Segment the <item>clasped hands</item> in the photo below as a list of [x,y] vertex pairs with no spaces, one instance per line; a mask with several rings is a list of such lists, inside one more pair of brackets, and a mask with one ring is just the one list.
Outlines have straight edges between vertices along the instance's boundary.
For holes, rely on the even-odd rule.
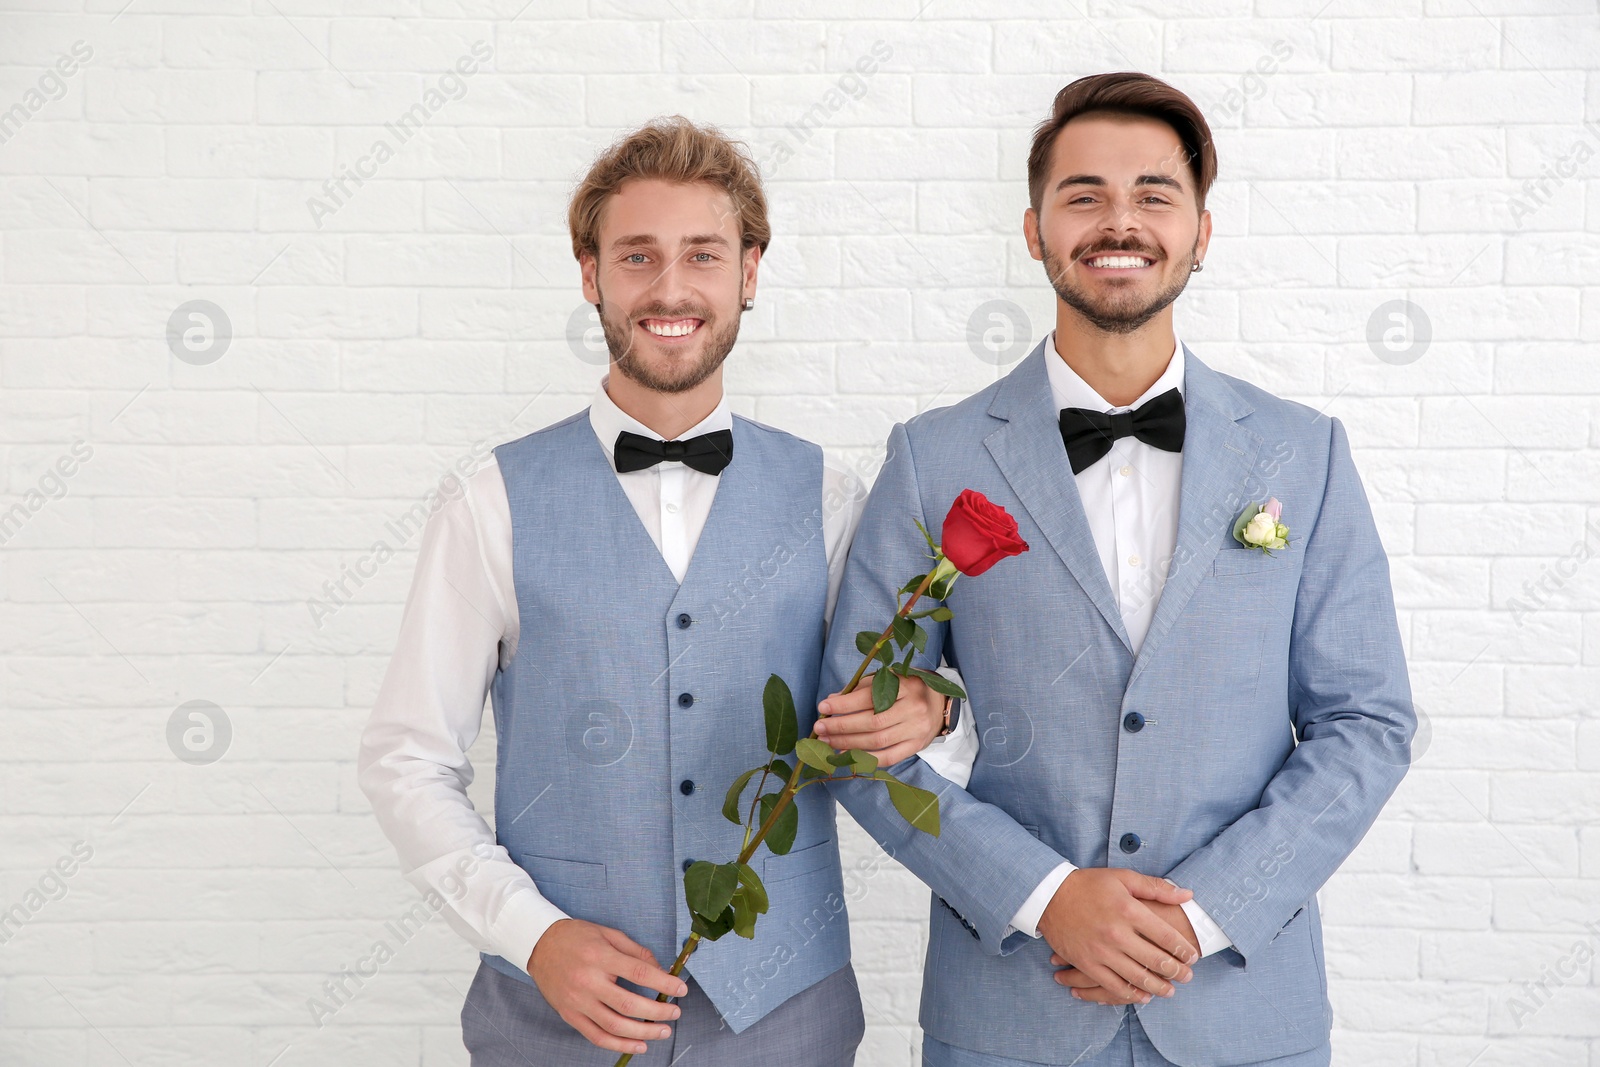
[[1172,997],[1175,982],[1189,982],[1193,973],[1190,966],[1200,958],[1198,940],[1181,906],[1193,893],[1162,879],[1119,868],[1077,868],[1062,882],[1039,921],[1039,933],[1053,949],[1054,981],[1071,989],[1074,997],[1089,1002],[1113,1005],[1149,1002],[1152,995]]

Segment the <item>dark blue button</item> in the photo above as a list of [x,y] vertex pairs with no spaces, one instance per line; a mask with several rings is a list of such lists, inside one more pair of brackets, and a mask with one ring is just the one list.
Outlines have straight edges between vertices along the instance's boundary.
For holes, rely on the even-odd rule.
[[685,692],[678,695],[678,703],[680,707],[687,708],[693,705],[694,699],[692,694]]
[[687,613],[682,613],[677,616],[677,625],[679,629],[685,629],[689,628],[692,622],[692,617]]
[[1141,839],[1135,834],[1130,832],[1122,835],[1119,843],[1122,851],[1126,853],[1133,853],[1139,850],[1141,846]]
[[685,859],[682,864],[682,868],[685,873],[689,871],[695,861],[691,859]]
[[1130,712],[1125,717],[1123,721],[1124,728],[1129,732],[1137,732],[1141,730],[1145,723],[1145,719],[1140,712]]
[[695,787],[695,783],[691,780],[686,779],[681,782],[679,787],[682,794],[687,796],[693,794]]

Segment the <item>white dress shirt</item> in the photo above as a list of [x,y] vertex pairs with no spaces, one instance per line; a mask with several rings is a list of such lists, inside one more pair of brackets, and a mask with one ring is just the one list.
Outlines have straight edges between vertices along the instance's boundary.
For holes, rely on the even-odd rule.
[[[1182,453],[1164,451],[1128,435],[1115,441],[1107,455],[1073,475],[1104,571],[1114,592],[1133,651],[1136,656],[1150,627],[1177,543],[1182,462]],[[1183,391],[1184,367],[1181,340],[1174,334],[1173,353],[1159,378],[1132,405],[1117,407],[1105,400],[1068,365],[1055,347],[1052,332],[1046,362],[1055,408],[1080,407],[1104,412],[1127,411],[1173,388]],[[1036,888],[1013,918],[1011,927],[1037,937],[1039,921],[1058,888],[1076,866],[1065,860]],[[1181,905],[1196,933],[1202,957],[1231,946],[1230,939],[1193,898]]]
[[[520,627],[513,577],[511,516],[504,480],[493,461],[466,479],[459,494],[449,494],[426,526],[396,646],[363,737],[358,776],[383,830],[397,849],[405,876],[419,891],[439,893],[450,925],[475,947],[524,967],[539,939],[552,923],[568,916],[542,895],[530,876],[509,857],[466,794],[474,773],[466,754],[479,734],[486,695],[498,668],[510,662],[518,646]],[[643,470],[617,474],[618,481],[674,576],[682,582],[711,507],[719,478],[669,460]],[[823,480],[823,530],[829,577],[825,617],[831,620],[847,554],[866,495],[856,476],[827,460]],[[625,430],[658,440],[662,437],[621,410],[609,397],[602,378],[588,417],[610,463],[617,434]],[[686,438],[733,427],[725,397],[704,420],[680,436]],[[954,732],[923,750],[930,755],[946,744],[972,750],[970,716],[962,715]],[[543,818],[569,818],[571,813],[545,812]],[[945,667],[940,671],[959,682],[959,674]]]

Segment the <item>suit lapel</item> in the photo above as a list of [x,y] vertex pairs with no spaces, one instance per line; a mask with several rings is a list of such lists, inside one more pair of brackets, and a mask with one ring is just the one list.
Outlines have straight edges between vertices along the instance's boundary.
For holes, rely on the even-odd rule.
[[1130,675],[1130,686],[1161,647],[1231,532],[1234,521],[1249,502],[1241,497],[1263,442],[1259,436],[1236,421],[1254,409],[1218,374],[1186,349],[1184,396],[1186,426],[1182,464],[1177,544],[1152,622]]
[[1046,369],[1045,339],[1002,382],[988,411],[1007,423],[986,437],[985,444],[1017,497],[1096,608],[1131,653],[1131,643],[1089,527],[1059,429],[1059,419]]
[[[1129,684],[1159,650],[1230,532],[1234,520],[1248,502],[1239,497],[1259,453],[1262,439],[1236,421],[1254,409],[1223,378],[1186,349],[1184,393],[1186,427],[1180,488],[1178,535],[1174,555],[1152,623],[1138,654]],[[1060,435],[1059,420],[1048,378],[1044,340],[1026,359],[1002,381],[988,412],[1006,422],[984,441],[1011,488],[1108,625],[1131,652],[1131,643],[1095,544]]]

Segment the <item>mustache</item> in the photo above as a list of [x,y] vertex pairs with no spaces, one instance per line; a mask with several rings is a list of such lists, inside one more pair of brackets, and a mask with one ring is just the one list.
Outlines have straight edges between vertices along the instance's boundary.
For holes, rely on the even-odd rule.
[[1139,255],[1154,261],[1159,261],[1164,258],[1157,250],[1146,248],[1137,244],[1125,244],[1118,245],[1101,246],[1087,251],[1075,257],[1076,260],[1082,260],[1099,255],[1122,253],[1129,253]]
[[665,319],[684,318],[697,318],[708,322],[713,318],[710,309],[697,306],[684,306],[676,308],[668,308],[663,305],[649,305],[636,311],[631,317],[632,321],[637,322],[647,318],[661,318]]

